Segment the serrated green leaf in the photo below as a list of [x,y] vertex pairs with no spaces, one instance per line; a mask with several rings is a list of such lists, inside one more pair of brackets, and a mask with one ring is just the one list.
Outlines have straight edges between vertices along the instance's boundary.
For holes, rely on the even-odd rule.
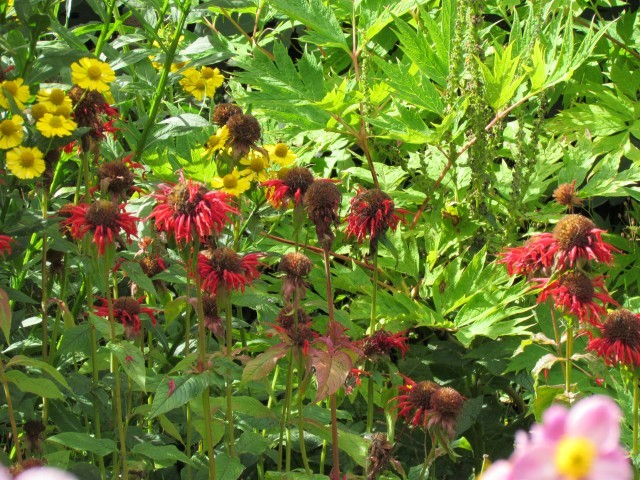
[[248,361],[243,370],[242,379],[243,382],[259,380],[268,375],[275,367],[278,361],[286,356],[289,350],[284,345],[280,344],[269,348],[269,349]]
[[63,399],[63,395],[54,382],[46,378],[29,376],[18,370],[9,370],[4,373],[5,378],[12,383],[21,391],[27,393],[31,393],[44,398]]
[[149,415],[150,418],[166,413],[185,404],[200,395],[208,385],[208,380],[205,374],[199,375],[184,375],[179,377],[169,378],[165,377],[160,383],[156,392]]
[[131,451],[132,453],[145,456],[161,466],[164,467],[172,465],[179,461],[186,464],[190,463],[190,459],[174,445],[167,445],[157,446],[146,442],[144,443],[140,443],[134,446]]
[[237,480],[245,469],[239,459],[229,457],[226,453],[222,452],[217,454],[216,455],[216,478],[220,480]]
[[146,373],[145,360],[140,349],[127,340],[123,340],[118,343],[109,342],[106,347],[115,354],[128,377],[138,385],[142,390],[146,392]]
[[45,373],[49,375],[61,385],[70,390],[69,385],[63,375],[51,365],[43,361],[27,357],[23,355],[17,355],[7,362],[6,367],[7,368],[17,365],[25,367],[30,367],[42,370]]

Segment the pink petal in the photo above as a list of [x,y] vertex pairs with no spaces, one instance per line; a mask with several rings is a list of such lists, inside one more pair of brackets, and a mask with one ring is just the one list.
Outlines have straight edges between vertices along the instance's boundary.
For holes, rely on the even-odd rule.
[[613,479],[618,480],[631,480],[633,477],[633,472],[629,459],[620,448],[605,457],[599,457],[595,462],[589,475],[584,480],[609,480]]
[[482,480],[513,480],[513,466],[508,461],[504,460],[500,460],[492,464],[489,469],[484,472],[481,477]]
[[620,427],[621,411],[615,402],[608,397],[596,395],[579,401],[572,409],[567,420],[566,430],[567,434],[573,437],[583,437],[590,440],[596,445],[600,452],[606,453],[615,449],[618,447],[620,436]]

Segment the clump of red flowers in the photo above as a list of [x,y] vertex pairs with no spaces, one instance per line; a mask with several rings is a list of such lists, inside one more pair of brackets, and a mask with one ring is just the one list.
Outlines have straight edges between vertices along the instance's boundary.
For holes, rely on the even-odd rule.
[[402,219],[398,214],[404,212],[396,209],[393,200],[384,192],[378,189],[372,189],[359,192],[356,196],[351,199],[349,213],[347,217],[347,227],[346,231],[348,236],[355,236],[359,242],[363,242],[368,235],[370,239],[370,255],[375,254],[380,237],[385,234],[388,229],[395,230]]
[[14,240],[10,237],[5,235],[0,235],[0,255],[3,255],[10,254],[12,250],[11,245],[12,241]]
[[229,220],[229,215],[238,212],[228,204],[230,196],[222,192],[209,190],[201,184],[187,180],[174,185],[160,185],[161,191],[153,195],[158,201],[158,203],[148,218],[153,218],[157,231],[164,231],[172,235],[178,243],[183,241],[188,243],[197,238],[202,240],[211,235],[219,233]]
[[601,336],[590,340],[587,348],[603,358],[608,365],[616,365],[620,364],[635,367],[640,367],[640,315],[631,312],[625,309],[619,309],[608,314],[604,322],[598,326]]
[[[114,320],[119,322],[125,327],[125,336],[128,338],[135,338],[139,336],[141,328],[140,314],[145,314],[149,316],[153,324],[157,324],[153,309],[143,306],[144,297],[136,298],[129,296],[121,296],[113,301],[113,310]],[[95,308],[96,315],[109,318],[109,309],[107,299],[101,299],[102,304]]]
[[124,204],[119,205],[108,200],[99,199],[90,204],[82,203],[78,205],[69,205],[65,207],[63,215],[67,217],[63,222],[63,226],[68,226],[72,235],[76,239],[80,239],[88,232],[93,233],[93,239],[98,248],[98,254],[103,255],[107,245],[113,244],[119,238],[120,230],[124,231],[128,242],[131,243],[131,237],[137,234],[136,224],[137,218],[126,212]]
[[73,103],[73,110],[72,115],[79,127],[88,127],[91,129],[81,137],[82,151],[90,151],[92,146],[96,143],[104,139],[106,133],[114,133],[117,131],[112,123],[118,118],[118,114],[117,110],[109,105],[102,93],[95,90],[87,90],[75,85],[67,92]]
[[359,347],[367,358],[372,359],[383,356],[388,356],[391,350],[395,349],[399,351],[403,357],[409,351],[409,347],[407,344],[407,337],[402,333],[392,333],[385,330],[378,330],[371,335],[364,338],[359,342]]
[[202,279],[202,287],[207,290],[213,295],[217,294],[220,287],[227,291],[236,290],[240,290],[244,291],[245,287],[254,281],[259,275],[257,268],[259,259],[261,254],[254,253],[241,256],[233,250],[227,247],[219,247],[215,249],[208,249],[201,252],[198,257],[198,270],[199,274]]

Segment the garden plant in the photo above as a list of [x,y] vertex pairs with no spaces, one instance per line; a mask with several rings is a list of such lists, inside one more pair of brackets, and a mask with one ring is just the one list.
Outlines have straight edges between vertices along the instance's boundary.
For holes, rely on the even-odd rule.
[[0,480],[184,479],[621,480],[640,479],[640,288],[638,228],[640,217],[640,23],[637,3],[618,0],[210,0],[12,0],[0,5]]

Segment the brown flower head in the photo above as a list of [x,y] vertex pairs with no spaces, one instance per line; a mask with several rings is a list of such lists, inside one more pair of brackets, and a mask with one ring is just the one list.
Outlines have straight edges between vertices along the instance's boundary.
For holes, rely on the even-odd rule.
[[44,156],[45,166],[45,170],[43,174],[44,179],[47,186],[51,186],[52,181],[56,166],[61,156],[61,149],[55,148],[48,151]]
[[315,180],[308,189],[304,198],[304,202],[310,219],[315,225],[319,243],[326,249],[331,249],[335,236],[332,231],[331,227],[338,224],[339,220],[339,216],[338,211],[340,207],[342,196],[337,186],[332,181],[326,180]]
[[405,376],[405,384],[399,388],[401,394],[396,399],[398,402],[397,407],[399,410],[398,414],[403,417],[410,425],[426,428],[429,417],[432,410],[432,397],[437,390],[441,387],[433,381],[426,381],[416,382]]
[[39,420],[27,420],[23,425],[23,429],[25,433],[25,437],[27,441],[27,446],[30,451],[34,453],[39,452],[42,450],[41,444],[42,439],[41,437],[42,433],[46,430],[46,426]]
[[208,292],[204,292],[202,300],[205,325],[209,331],[219,338],[224,338],[224,325],[218,313],[218,309],[216,297],[212,295]]
[[385,330],[376,330],[373,334],[362,339],[358,344],[366,357],[373,360],[379,357],[388,357],[392,349],[398,349],[403,357],[409,351],[409,347],[407,344],[407,337],[405,337],[403,333],[392,333]]
[[279,265],[279,271],[285,273],[282,289],[282,295],[287,303],[297,291],[301,298],[306,294],[306,284],[304,279],[308,276],[312,268],[312,264],[309,258],[303,254],[298,252],[291,252],[283,256]]
[[263,182],[262,185],[267,187],[266,197],[276,209],[287,205],[289,201],[293,201],[295,205],[299,205],[308,189],[313,184],[314,180],[313,174],[308,168],[302,167],[291,167],[293,168],[280,169],[278,173],[285,171],[283,176],[278,175],[279,178]]
[[280,312],[273,327],[278,334],[283,340],[285,344],[299,348],[303,355],[307,355],[310,344],[316,339],[317,335],[312,329],[312,321],[307,312],[300,308],[294,310],[283,308]]
[[258,121],[253,115],[235,114],[230,117],[226,123],[231,139],[230,143],[234,158],[238,159],[246,155],[261,137],[261,129]]
[[557,224],[553,231],[553,237],[557,244],[558,251],[557,256],[557,262],[563,268],[567,265],[572,268],[577,262],[584,262],[591,260],[608,264],[612,262],[612,251],[618,251],[613,246],[603,241],[602,236],[603,230],[598,229],[594,223],[589,219],[581,215],[575,214],[570,214],[562,218]]
[[576,195],[576,182],[574,181],[571,183],[565,183],[561,184],[557,187],[553,193],[553,197],[556,202],[561,205],[565,206],[569,211],[573,211],[573,208],[581,206],[584,201]]
[[230,118],[235,115],[242,115],[243,113],[242,109],[238,105],[229,103],[220,103],[215,106],[213,114],[213,122],[221,127],[227,124]]
[[105,138],[105,133],[114,132],[112,124],[114,120],[118,118],[118,112],[108,104],[103,94],[96,90],[87,90],[75,85],[67,92],[73,103],[73,117],[79,127],[89,127],[91,130],[82,136],[82,151],[90,151],[92,146]]
[[457,419],[463,408],[464,404],[464,397],[456,390],[450,387],[441,387],[434,392],[430,399],[431,403],[432,411],[427,422],[427,427],[437,426],[447,433],[450,437],[454,437]]
[[640,315],[631,312],[625,309],[619,309],[608,314],[603,324],[597,326],[600,331],[601,337],[591,339],[588,345],[588,349],[593,351],[605,360],[608,365],[615,365],[620,364],[635,367],[640,367]]
[[379,432],[375,432],[372,436],[368,452],[368,458],[366,476],[366,480],[376,480],[383,471],[387,469],[389,463],[393,463],[394,467],[399,471],[402,471],[397,467],[401,467],[398,461],[391,456],[393,445],[389,442],[385,433]]

